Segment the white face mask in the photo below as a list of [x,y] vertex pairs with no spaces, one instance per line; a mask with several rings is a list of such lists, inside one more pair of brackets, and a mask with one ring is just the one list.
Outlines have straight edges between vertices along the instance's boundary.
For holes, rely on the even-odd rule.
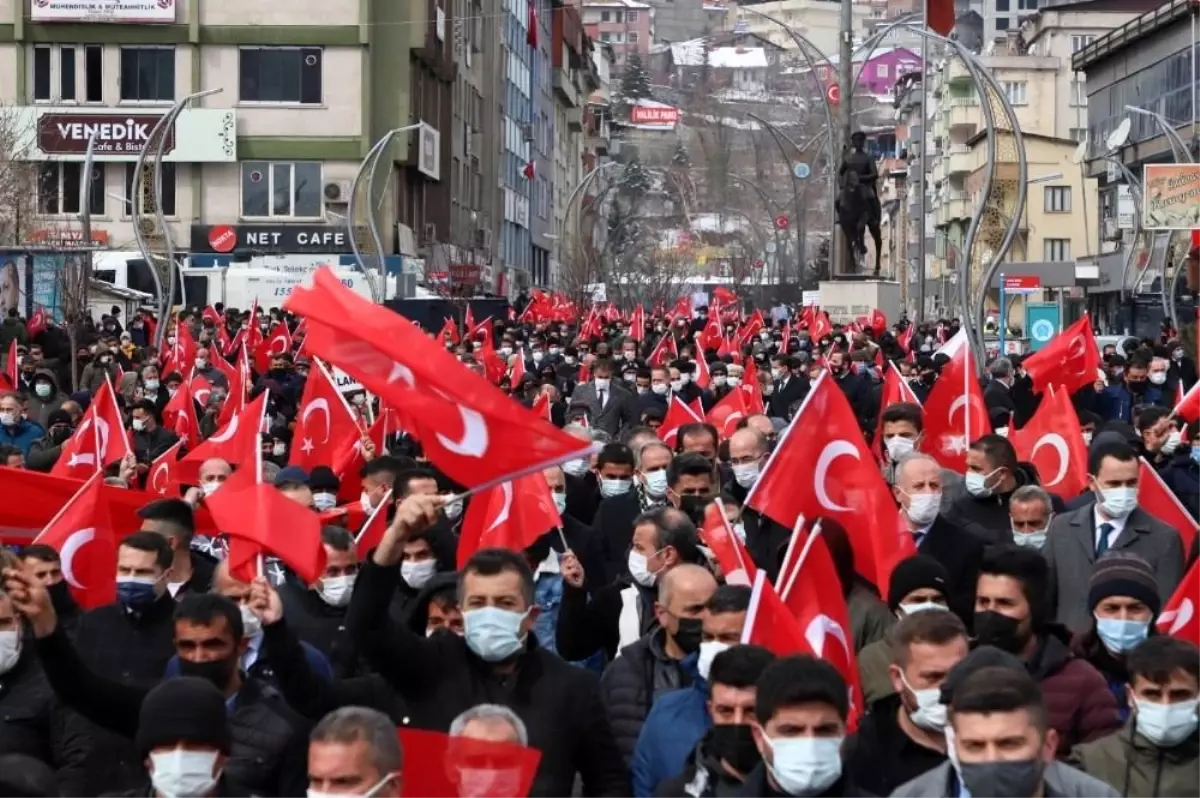
[[727,376],[719,376],[719,375],[712,378],[713,385],[716,387],[726,387],[728,379]]
[[1169,433],[1161,448],[1162,454],[1170,456],[1177,450],[1182,442],[1182,433],[1176,429]]
[[651,389],[654,394],[661,396],[666,395],[670,387],[670,386],[664,383],[655,383],[651,385]]
[[336,507],[337,503],[337,498],[336,494],[328,492],[316,492],[313,497],[313,505],[320,511],[325,511]]
[[351,599],[356,575],[349,574],[341,576],[322,578],[319,594],[323,601],[332,607],[344,607],[348,605]]
[[436,572],[437,565],[436,560],[431,558],[427,560],[413,561],[406,561],[401,563],[401,577],[412,589],[419,590],[427,584]]
[[610,378],[595,378],[595,387],[597,391],[608,391],[610,387]]
[[1093,433],[1090,431],[1083,431],[1082,436],[1085,446],[1090,446],[1092,442],[1093,438]]
[[757,460],[753,462],[733,465],[732,469],[734,477],[738,485],[745,489],[751,488],[755,483],[760,473],[760,464]]
[[221,487],[222,483],[215,481],[200,484],[200,488],[205,497],[210,496],[214,493]]
[[947,706],[940,701],[940,687],[918,690],[913,688],[901,671],[900,677],[903,684],[913,695],[918,707],[910,713],[910,717],[915,725],[926,730],[936,732],[942,732],[945,728],[947,720]]
[[631,576],[637,584],[647,588],[653,587],[657,583],[658,574],[650,572],[648,566],[648,560],[647,556],[632,550],[628,557],[628,567]]
[[219,775],[215,768],[216,761],[219,755],[217,751],[175,750],[150,753],[152,786],[157,793],[166,796],[204,796],[215,786]]
[[742,381],[741,378],[737,377],[730,376],[728,379],[728,385],[731,387],[736,387],[740,386]]
[[374,510],[371,500],[370,495],[367,491],[363,491],[360,496],[360,505],[363,511],[370,515]]
[[458,499],[453,501],[448,502],[443,506],[443,510],[446,516],[449,520],[455,520],[461,515],[463,508],[463,499]]
[[565,461],[562,465],[564,472],[574,477],[580,477],[588,471],[589,467],[588,460],[580,458]]
[[139,432],[144,431],[146,427],[146,421],[143,419],[132,419],[131,426],[134,431]]
[[1018,546],[1031,548],[1039,550],[1043,548],[1047,537],[1047,530],[1044,529],[1036,532],[1024,532],[1012,529],[1013,542]]
[[929,493],[913,494],[909,496],[910,503],[905,512],[912,523],[918,526],[924,526],[932,523],[937,519],[943,494],[939,493]]
[[565,356],[564,359],[565,364],[569,366],[574,366],[578,360],[573,356]]
[[208,364],[207,360],[203,358],[195,358],[195,368],[202,371],[206,369]]
[[904,616],[912,615],[921,612],[937,610],[947,611],[947,605],[931,601],[926,601],[917,603],[900,604],[899,608]]
[[19,630],[0,632],[0,675],[6,674],[15,667],[19,659],[21,647]]
[[1148,379],[1151,384],[1158,385],[1165,384],[1167,376],[1166,372],[1155,372],[1148,375]]
[[552,496],[556,509],[560,516],[565,512],[567,500],[565,491],[552,491]]
[[706,682],[709,678],[709,675],[713,661],[717,655],[729,649],[731,645],[717,641],[705,641],[700,644],[698,660],[697,665],[699,674]]
[[992,496],[994,492],[994,488],[986,484],[992,474],[984,474],[976,472],[969,472],[964,475],[964,485],[969,494],[977,498],[984,498]]
[[678,379],[670,381],[670,386],[671,390],[677,393],[682,390],[684,383],[682,379]]
[[272,456],[281,457],[287,453],[287,445],[284,443],[276,443],[272,445]]
[[[379,782],[362,794],[360,798],[371,798],[379,793],[379,792],[388,782],[392,780],[395,774],[386,774]],[[344,793],[328,793],[319,791],[309,788],[306,792],[307,798],[350,798],[354,794]]]
[[0,425],[7,426],[14,426],[17,422],[17,414],[12,412],[0,412]]
[[1198,698],[1180,702],[1163,704],[1134,699],[1136,731],[1159,748],[1168,748],[1177,745],[1192,735],[1198,727]]
[[1100,507],[1108,517],[1118,519],[1127,517],[1137,507],[1137,487],[1118,487],[1100,491]]
[[840,750],[843,737],[827,738],[768,738],[763,734],[773,754],[770,770],[785,794],[796,796],[817,794],[823,792],[841,777],[842,769]]
[[889,460],[893,462],[897,460],[903,455],[913,451],[915,447],[915,440],[896,435],[889,438],[885,438],[884,442],[887,452]]
[[668,486],[668,478],[666,469],[662,468],[648,473],[644,472],[642,476],[646,494],[653,499],[660,499],[665,496]]
[[632,480],[628,479],[612,479],[600,478],[600,493],[602,497],[607,498],[627,494],[632,486]]
[[144,384],[145,390],[151,393],[156,392],[160,384],[159,380],[155,379],[145,379]]
[[262,622],[250,609],[247,605],[240,605],[240,613],[242,618],[244,630],[244,637],[251,638],[258,636],[262,631]]

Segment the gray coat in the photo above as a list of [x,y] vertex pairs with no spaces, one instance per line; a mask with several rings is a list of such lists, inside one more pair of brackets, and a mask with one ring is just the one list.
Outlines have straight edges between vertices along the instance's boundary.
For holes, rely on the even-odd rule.
[[618,384],[618,380],[611,380],[606,404],[601,406],[594,382],[583,383],[576,387],[571,398],[571,405],[587,405],[589,422],[592,427],[603,430],[615,437],[623,427],[632,425],[636,423],[633,394]]
[[[1047,793],[1060,798],[1120,798],[1120,793],[1106,783],[1055,760],[1047,766],[1043,776]],[[891,793],[892,798],[954,798],[951,792],[951,762],[946,762],[902,785]]]
[[[1089,506],[1060,515],[1052,521],[1043,551],[1050,567],[1049,605],[1054,609],[1053,619],[1077,633],[1089,629],[1093,618],[1087,600],[1090,579],[1095,561],[1095,505]],[[1164,603],[1169,599],[1181,579],[1185,557],[1178,532],[1139,508],[1135,508],[1126,521],[1124,528],[1110,549],[1139,556],[1149,564],[1157,576],[1160,595]]]

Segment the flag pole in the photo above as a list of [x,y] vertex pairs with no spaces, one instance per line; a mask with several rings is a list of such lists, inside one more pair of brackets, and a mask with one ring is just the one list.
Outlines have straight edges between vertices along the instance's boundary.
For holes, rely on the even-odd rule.
[[766,574],[764,569],[759,569],[756,575],[742,631],[740,644],[749,644],[751,638],[756,619],[761,598],[766,582]]
[[822,528],[821,520],[819,518],[814,525],[794,567],[792,569],[780,597],[785,602],[799,574],[812,546],[821,532]]
[[967,347],[964,353],[964,367],[963,394],[966,405],[966,410],[963,414],[964,420],[964,445],[969,447],[971,443],[971,434],[970,425],[972,409],[970,405],[970,380],[974,378],[974,364],[968,338],[963,345]]
[[802,513],[797,519],[793,526],[792,533],[787,546],[781,565],[779,574],[776,581],[776,587],[782,587],[783,582],[788,570],[789,565],[797,543],[798,536],[805,523],[805,517]]
[[447,504],[462,500],[496,486],[545,469],[579,457],[586,457],[598,452],[602,448],[601,444],[593,443],[582,449],[565,455],[561,455],[546,461],[519,469],[503,476],[491,479],[457,494],[448,495],[445,499]]
[[366,520],[354,536],[355,544],[359,543],[364,532],[375,520],[379,512],[383,511],[387,506],[393,494],[393,490],[388,490],[381,500],[379,507],[375,508],[371,514]]

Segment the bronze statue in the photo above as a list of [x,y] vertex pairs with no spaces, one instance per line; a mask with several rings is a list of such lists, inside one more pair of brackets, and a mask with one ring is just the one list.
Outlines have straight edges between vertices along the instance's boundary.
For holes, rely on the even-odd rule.
[[852,149],[845,157],[839,169],[840,190],[835,208],[839,225],[842,229],[856,263],[865,258],[866,250],[864,235],[869,230],[875,245],[875,261],[874,276],[878,277],[880,273],[881,243],[881,208],[876,186],[878,175],[874,157],[865,152],[865,134],[857,130],[851,137]]

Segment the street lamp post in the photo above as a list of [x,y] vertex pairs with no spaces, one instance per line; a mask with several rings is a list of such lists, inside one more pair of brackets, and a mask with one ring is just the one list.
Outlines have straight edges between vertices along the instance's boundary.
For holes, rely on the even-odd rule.
[[1181,163],[1193,163],[1194,160],[1186,144],[1168,119],[1160,113],[1136,106],[1126,104],[1125,111],[1151,117],[1155,120],[1162,132],[1169,140],[1174,155]]

